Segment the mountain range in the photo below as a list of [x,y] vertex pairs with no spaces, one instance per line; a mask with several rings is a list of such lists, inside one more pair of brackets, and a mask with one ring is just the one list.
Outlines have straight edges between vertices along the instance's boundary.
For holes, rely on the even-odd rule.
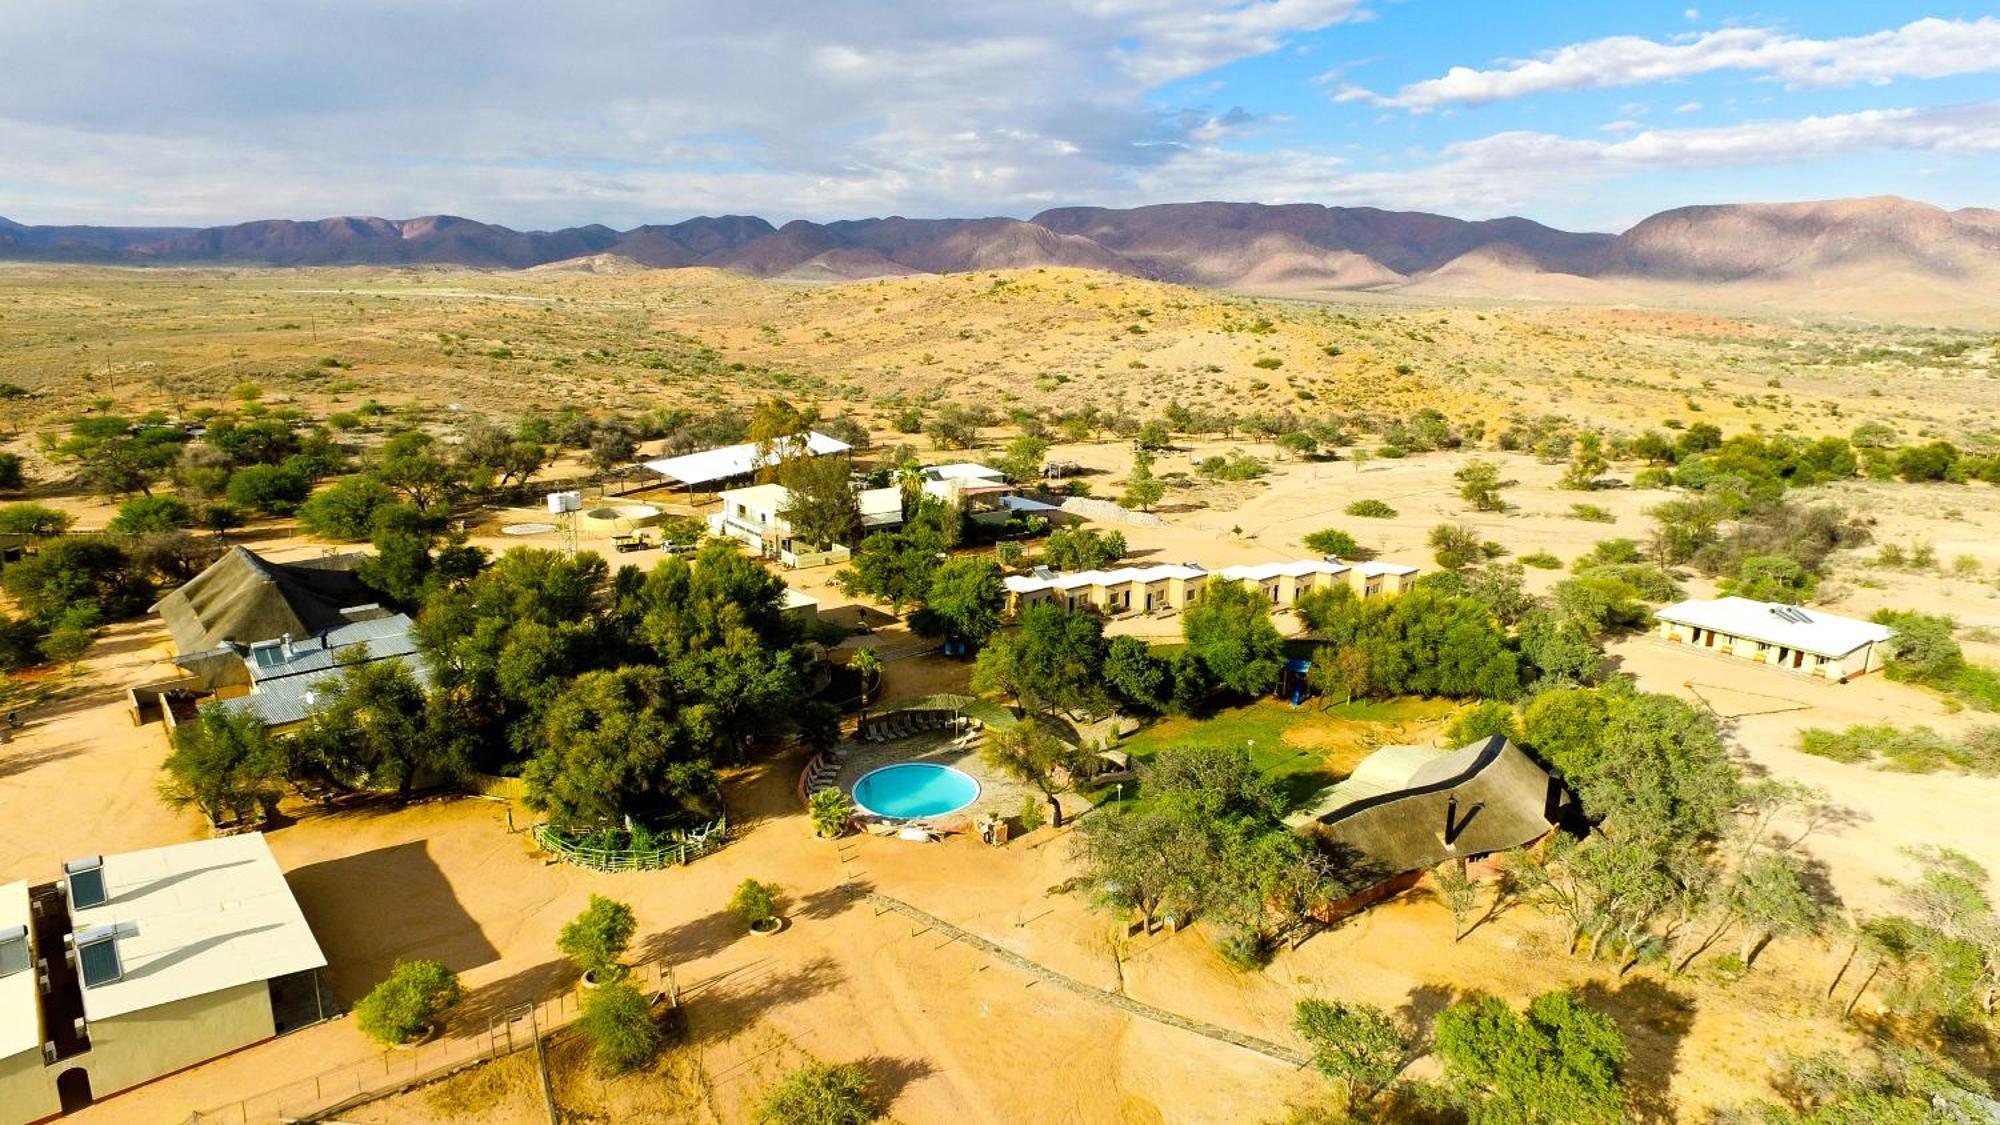
[[1521,218],[1468,221],[1437,214],[1311,204],[1185,203],[1122,209],[1065,206],[1030,218],[797,220],[778,227],[756,216],[726,215],[620,231],[601,225],[526,232],[444,214],[404,220],[343,216],[315,221],[267,220],[210,228],[26,226],[0,218],[0,260],[138,265],[379,266],[441,265],[510,270],[595,258],[654,268],[713,267],[761,277],[819,280],[1046,266],[1082,267],[1195,285],[1274,293],[1367,290],[1438,296],[1616,300],[1653,295],[1716,293],[1766,302],[1930,312],[1990,308],[2000,272],[2000,210],[1942,208],[1893,197],[1798,203],[1692,206],[1661,212],[1618,234],[1563,231]]

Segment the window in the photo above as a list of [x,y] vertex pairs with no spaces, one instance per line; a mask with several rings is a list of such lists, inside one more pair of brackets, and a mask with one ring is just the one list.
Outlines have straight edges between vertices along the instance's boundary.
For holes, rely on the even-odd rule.
[[109,927],[100,927],[76,935],[76,947],[80,972],[85,987],[96,987],[115,982],[122,978],[122,965],[116,949],[115,930]]
[[64,867],[72,909],[80,909],[102,905],[109,899],[103,873],[101,855],[65,862]]
[[16,926],[6,930],[0,930],[0,977],[6,977],[25,970],[29,966],[30,960],[28,941],[28,931],[26,926]]

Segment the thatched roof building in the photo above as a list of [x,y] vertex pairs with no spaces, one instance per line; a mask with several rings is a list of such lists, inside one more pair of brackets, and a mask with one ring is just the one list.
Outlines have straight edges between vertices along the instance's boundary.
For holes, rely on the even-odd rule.
[[1571,798],[1562,782],[1503,736],[1496,736],[1444,753],[1424,747],[1386,747],[1369,756],[1347,780],[1327,791],[1318,806],[1292,821],[1344,861],[1348,894],[1355,897],[1455,858],[1471,858],[1521,847],[1543,838],[1563,820]]
[[341,611],[378,600],[353,572],[360,555],[341,555],[283,563],[269,561],[238,545],[193,579],[166,595],[151,608],[165,620],[178,652],[190,656],[228,646],[239,649],[287,636],[302,639],[340,625],[350,618]]

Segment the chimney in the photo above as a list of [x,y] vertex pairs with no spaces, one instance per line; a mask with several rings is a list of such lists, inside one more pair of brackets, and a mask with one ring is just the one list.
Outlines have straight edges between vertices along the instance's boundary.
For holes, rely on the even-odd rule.
[[291,633],[285,632],[281,639],[281,649],[284,659],[288,662],[292,660],[293,656],[293,639]]

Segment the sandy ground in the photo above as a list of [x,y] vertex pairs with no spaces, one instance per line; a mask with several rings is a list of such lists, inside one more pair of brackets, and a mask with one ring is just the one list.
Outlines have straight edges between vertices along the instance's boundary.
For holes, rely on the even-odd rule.
[[[402,956],[435,956],[460,971],[474,992],[461,1031],[520,1000],[568,988],[571,973],[553,952],[554,934],[595,890],[634,902],[645,956],[670,962],[688,995],[692,1049],[712,1084],[703,1113],[735,1123],[771,1077],[806,1054],[869,1063],[904,1121],[1241,1121],[1272,1113],[1315,1081],[1256,1055],[1135,1019],[1042,985],[836,893],[850,878],[903,898],[1071,975],[1170,1009],[1282,1041],[1297,997],[1326,994],[1427,1011],[1466,989],[1487,989],[1518,999],[1560,984],[1586,985],[1629,1026],[1642,1097],[1670,1090],[1685,1109],[1760,1094],[1771,1057],[1781,1046],[1840,1034],[1815,998],[1831,970],[1825,951],[1781,943],[1743,983],[1613,977],[1555,952],[1546,922],[1514,909],[1453,946],[1443,910],[1420,897],[1382,907],[1281,957],[1268,973],[1244,977],[1222,967],[1199,934],[1114,942],[1110,922],[1070,896],[1045,893],[1072,874],[1064,838],[1048,829],[1000,851],[971,842],[812,841],[792,794],[798,764],[774,760],[731,782],[727,793],[742,839],[685,870],[613,878],[545,864],[506,828],[506,809],[481,799],[306,816],[269,833],[330,959],[333,989],[350,1003]],[[1387,559],[1429,564],[1422,537],[1436,522],[1461,518],[1517,554],[1546,549],[1566,561],[1607,536],[1643,537],[1655,494],[1613,489],[1586,496],[1550,488],[1561,468],[1503,455],[1514,510],[1491,516],[1460,511],[1449,477],[1470,455],[1450,454],[1366,465],[1277,463],[1266,481],[1170,491],[1165,529],[1122,527],[1138,559],[1228,564],[1305,556],[1300,537],[1325,525],[1347,528]],[[1731,742],[1754,767],[1819,785],[1852,814],[1811,841],[1851,904],[1877,905],[1907,843],[1946,842],[2000,867],[1999,782],[1946,775],[1906,776],[1805,757],[1793,749],[1800,726],[1920,720],[1950,731],[1973,721],[1924,692],[1874,678],[1836,687],[1633,641],[1613,649],[1619,665],[1650,689],[1702,695],[1727,718]],[[149,621],[110,629],[61,698],[29,713],[29,728],[0,751],[0,873],[48,879],[65,857],[194,839],[201,826],[153,797],[162,728],[132,728],[118,692],[164,673],[164,630]],[[1890,604],[1953,613],[1974,629],[2000,624],[1995,489],[1847,485],[1834,498],[1878,517],[1878,541],[1933,541],[1944,560],[1972,553],[1981,572],[1960,577],[1885,571],[1867,549],[1836,561],[1833,607],[1858,614]],[[346,1019],[254,1048],[105,1103],[84,1120],[161,1122],[372,1053]],[[882,648],[892,696],[963,689],[967,664],[908,655],[923,646],[896,625],[848,641]],[[721,907],[744,876],[778,881],[792,898],[792,926],[774,939],[749,939]],[[1099,495],[1115,494],[1130,451],[1102,444],[1058,447],[1051,456],[1084,462]],[[817,571],[786,575],[835,617],[864,612]],[[282,559],[325,550],[272,529],[249,529],[243,540]],[[1400,509],[1389,521],[1345,517],[1345,504],[1369,496]],[[1163,457],[1159,472],[1182,471],[1193,457],[1249,443],[1206,443]],[[406,1098],[363,1120],[426,1120],[428,1103]],[[1584,523],[1565,514],[1580,499],[1611,509],[1615,523]],[[481,528],[475,540],[499,550],[522,542]],[[616,563],[650,564],[658,554],[617,555],[586,537]],[[1535,589],[1561,575],[1529,569]],[[79,502],[89,526],[106,508]]]

